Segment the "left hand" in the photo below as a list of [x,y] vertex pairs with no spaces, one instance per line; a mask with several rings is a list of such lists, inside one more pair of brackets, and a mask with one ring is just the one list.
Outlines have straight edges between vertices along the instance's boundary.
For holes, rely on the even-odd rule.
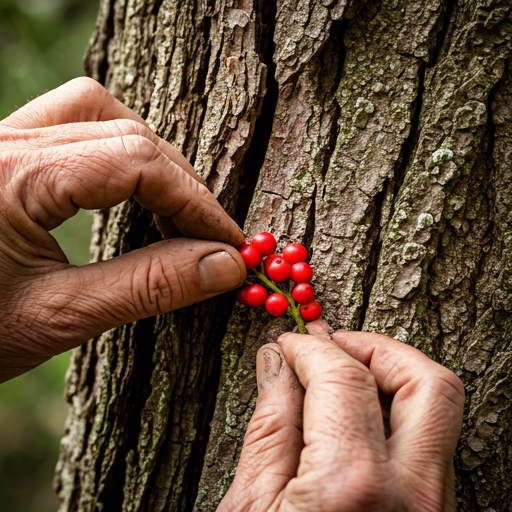
[[[244,243],[243,233],[208,190],[191,165],[175,148],[152,132],[142,119],[93,80],[82,76],[32,101],[0,123],[0,383],[40,364],[55,355],[75,347],[111,328],[186,306],[240,286],[246,278],[246,267],[237,249]],[[69,265],[65,255],[49,232],[77,212],[79,208],[92,209],[111,207],[133,196],[144,207],[155,214],[156,223],[167,239],[178,233],[187,237],[167,240],[106,260],[79,267]]]

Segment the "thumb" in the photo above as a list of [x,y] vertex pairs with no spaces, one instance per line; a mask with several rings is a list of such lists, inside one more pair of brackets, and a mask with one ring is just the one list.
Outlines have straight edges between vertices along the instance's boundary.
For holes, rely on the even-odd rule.
[[242,451],[233,483],[216,512],[232,512],[242,510],[249,510],[265,511],[277,509],[282,498],[282,492],[290,480],[296,476],[301,451],[303,447],[302,424],[302,412],[304,392],[297,378],[287,364],[278,344],[272,343],[260,348],[257,355],[257,375],[259,395],[254,413],[248,427]]
[[156,243],[114,258],[80,267],[67,266],[38,280],[36,293],[31,294],[31,299],[37,297],[38,319],[45,324],[41,332],[50,331],[50,342],[59,345],[48,348],[55,354],[76,346],[107,330],[130,322],[187,306],[241,286],[246,276],[246,267],[238,251],[230,245],[218,242],[193,239],[180,238]]

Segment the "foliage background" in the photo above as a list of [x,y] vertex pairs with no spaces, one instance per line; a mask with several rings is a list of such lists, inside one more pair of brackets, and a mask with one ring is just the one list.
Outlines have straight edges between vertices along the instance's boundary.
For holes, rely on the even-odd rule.
[[[68,352],[55,358],[33,371],[0,386],[0,509],[4,512],[48,512],[57,510],[58,502],[51,485],[68,407],[63,399],[64,379],[70,356]],[[83,73],[82,57],[93,29],[99,0],[0,0],[0,120],[31,99]],[[72,264],[87,264],[92,219],[89,212],[81,212],[53,232]]]

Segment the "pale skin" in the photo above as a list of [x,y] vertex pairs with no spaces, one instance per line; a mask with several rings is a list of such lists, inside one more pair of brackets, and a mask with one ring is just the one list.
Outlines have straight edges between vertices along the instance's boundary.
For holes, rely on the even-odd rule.
[[[240,286],[246,279],[246,269],[237,249],[245,242],[243,233],[210,193],[187,160],[168,143],[154,134],[140,117],[117,100],[95,81],[82,77],[40,97],[0,122],[0,357],[0,383],[13,378],[113,327],[199,302]],[[454,512],[455,504],[453,458],[461,427],[465,389],[456,375],[413,348],[379,334],[356,332],[332,332],[326,322],[318,321],[308,324],[309,335],[289,333],[260,349],[257,357],[258,399],[233,484],[218,508],[219,512],[313,511],[318,512]],[[109,208],[132,196],[153,215],[166,240],[109,260],[78,267],[71,265],[49,232],[81,209]],[[391,401],[390,436],[386,437],[378,390]]]

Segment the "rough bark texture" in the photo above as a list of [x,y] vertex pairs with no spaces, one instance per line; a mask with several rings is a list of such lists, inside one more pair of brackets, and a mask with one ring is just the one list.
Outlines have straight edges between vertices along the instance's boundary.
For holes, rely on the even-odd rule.
[[[317,293],[332,327],[381,332],[413,345],[456,372],[465,383],[468,394],[463,432],[456,459],[459,509],[465,511],[511,511],[512,486],[512,60],[512,6],[509,0],[282,0],[216,0],[102,0],[97,26],[86,59],[87,72],[147,119],[153,129],[183,151],[249,237],[265,229],[275,234],[281,247],[291,240],[304,242],[311,251]],[[71,407],[55,482],[64,511],[202,511],[214,511],[230,484],[256,397],[254,368],[255,354],[271,327],[286,329],[261,312],[237,304],[233,293],[202,304],[108,332],[75,351],[68,375],[67,398]],[[108,258],[150,243],[159,237],[149,215],[131,200],[116,208],[96,214],[92,252],[95,260]]]

